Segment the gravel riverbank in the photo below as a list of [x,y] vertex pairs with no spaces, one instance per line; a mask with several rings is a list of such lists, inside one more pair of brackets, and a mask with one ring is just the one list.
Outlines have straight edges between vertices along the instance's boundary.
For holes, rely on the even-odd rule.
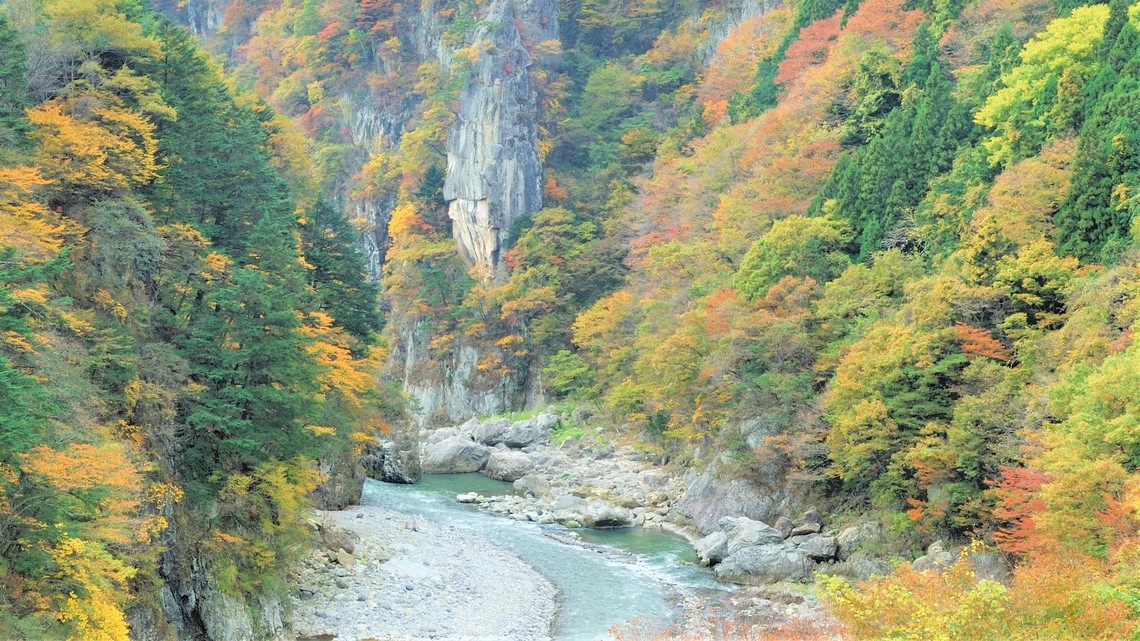
[[342,511],[316,513],[322,525],[324,545],[305,560],[298,572],[291,624],[301,638],[351,640],[544,641],[551,639],[551,629],[557,613],[557,589],[526,563],[468,530],[436,523],[416,516],[370,506],[361,506]]

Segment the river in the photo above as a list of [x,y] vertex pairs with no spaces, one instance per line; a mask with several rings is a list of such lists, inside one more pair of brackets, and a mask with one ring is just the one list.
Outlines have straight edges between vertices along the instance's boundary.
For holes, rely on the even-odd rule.
[[714,583],[711,571],[697,566],[694,553],[684,538],[659,530],[636,528],[613,530],[574,530],[588,546],[569,545],[549,536],[569,533],[560,525],[541,526],[489,514],[455,500],[456,494],[474,491],[487,495],[513,493],[513,486],[476,474],[455,475],[428,475],[415,485],[392,485],[369,480],[364,491],[362,503],[415,514],[443,523],[467,528],[517,555],[549,579],[562,593],[561,609],[554,632],[557,641],[593,641],[606,636],[611,627],[638,620],[642,628],[667,627],[674,622],[680,594],[728,589]]

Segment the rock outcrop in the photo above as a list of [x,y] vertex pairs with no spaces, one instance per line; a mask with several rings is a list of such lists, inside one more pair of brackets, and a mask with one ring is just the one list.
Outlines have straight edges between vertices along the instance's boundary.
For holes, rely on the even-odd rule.
[[695,542],[694,548],[702,565],[714,565],[717,580],[736,583],[769,583],[783,581],[811,581],[816,564],[835,561],[839,546],[836,537],[823,535],[816,532],[789,536],[789,533],[807,527],[814,530],[822,529],[822,519],[814,508],[807,511],[796,523],[782,517],[777,523],[780,529],[746,517],[724,517],[718,523],[718,529]]
[[[478,415],[491,415],[505,411],[526,395],[526,382],[518,372],[505,375],[489,374],[479,370],[479,363],[491,348],[461,342],[448,353],[441,354],[431,351],[432,329],[431,323],[412,323],[399,329],[393,352],[397,369],[402,371],[404,390],[415,399],[419,409],[419,419],[426,424],[463,421]],[[405,321],[397,317],[394,324],[401,325]]]
[[384,441],[372,447],[367,448],[361,458],[361,462],[369,477],[383,482],[401,484],[411,484],[419,480],[422,473],[418,442]]
[[786,497],[782,494],[772,495],[766,493],[743,479],[724,481],[711,472],[706,472],[696,476],[690,483],[678,507],[680,511],[691,517],[700,534],[707,534],[716,530],[721,519],[726,516],[736,515],[743,516],[759,521],[769,521],[775,518],[777,513],[783,509]]
[[584,525],[593,528],[619,528],[630,527],[634,525],[634,515],[628,509],[610,504],[601,500],[593,500],[587,506],[584,515]]
[[491,455],[490,449],[464,436],[454,436],[430,445],[425,450],[421,468],[424,473],[435,474],[465,473],[482,471]]
[[359,504],[366,476],[365,468],[355,460],[350,452],[333,452],[318,461],[317,466],[320,475],[321,483],[310,495],[314,508],[328,510],[342,509],[347,506]]
[[540,210],[542,167],[538,153],[536,122],[537,98],[530,85],[528,70],[531,60],[516,22],[522,17],[511,0],[494,0],[474,34],[472,50],[483,52],[471,65],[470,79],[460,95],[458,111],[448,140],[448,164],[442,196],[450,203],[448,211],[460,255],[468,265],[482,265],[493,275],[499,267],[502,251],[514,221]]
[[807,582],[813,578],[812,561],[789,544],[780,543],[749,547],[731,555],[715,567],[715,573],[718,580],[728,582],[739,583],[793,581]]
[[259,641],[284,638],[284,606],[277,597],[268,593],[256,595],[254,603],[224,590],[215,581],[210,559],[188,549],[172,519],[172,524],[162,534],[164,548],[161,557],[160,572],[164,579],[164,585],[161,591],[163,608],[168,627],[173,629],[175,638],[204,639],[211,641]]

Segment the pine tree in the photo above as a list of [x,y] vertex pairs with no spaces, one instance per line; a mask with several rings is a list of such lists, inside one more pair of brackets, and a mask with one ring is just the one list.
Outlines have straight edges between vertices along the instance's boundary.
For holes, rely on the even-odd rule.
[[372,342],[373,334],[382,330],[383,320],[377,308],[379,292],[379,286],[368,278],[363,259],[355,245],[356,233],[340,213],[327,200],[319,199],[307,213],[302,228],[303,252],[306,260],[313,268],[310,275],[310,283],[320,296],[321,307],[335,319],[335,325],[343,328],[359,340],[368,343]]
[[17,31],[11,27],[5,14],[0,11],[0,148],[25,146],[26,142],[21,134],[28,129],[24,111],[27,106],[27,61],[25,49]]
[[257,223],[249,239],[251,247],[259,248],[246,257],[247,265],[236,267],[226,282],[206,293],[190,324],[188,335],[178,341],[191,366],[193,379],[200,388],[184,417],[186,425],[183,475],[199,498],[207,498],[229,473],[247,473],[268,460],[287,461],[300,454],[316,455],[318,445],[315,434],[304,428],[318,406],[318,367],[305,349],[311,340],[301,330],[301,315],[311,298],[294,235],[286,222],[266,215]]

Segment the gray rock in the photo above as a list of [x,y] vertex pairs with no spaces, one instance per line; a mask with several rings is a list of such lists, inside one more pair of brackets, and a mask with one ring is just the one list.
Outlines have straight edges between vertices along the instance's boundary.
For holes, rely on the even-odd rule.
[[774,517],[773,513],[778,506],[777,501],[742,479],[737,479],[726,482],[709,473],[704,473],[697,477],[687,488],[677,507],[679,511],[692,519],[694,524],[702,534],[707,534],[717,529],[717,523],[723,516],[740,515],[759,521],[766,521]]
[[817,524],[821,526],[821,530],[823,522],[822,518],[817,509],[813,507],[804,512],[801,521],[804,524]]
[[974,565],[976,574],[979,579],[988,579],[1005,583],[1008,583],[1010,576],[1009,565],[1003,556],[995,552],[985,551],[972,553],[970,557]]
[[511,451],[497,451],[492,453],[481,471],[487,476],[500,481],[513,482],[534,471],[534,465],[529,456],[523,452]]
[[794,537],[788,540],[803,554],[815,561],[820,562],[834,560],[837,555],[838,545],[835,537],[818,535],[809,535],[804,537]]
[[541,209],[543,170],[538,153],[536,96],[529,84],[528,66],[532,63],[516,24],[515,3],[495,3],[471,35],[474,50],[484,52],[473,62],[469,83],[460,92],[456,117],[448,139],[447,167],[442,196],[449,202],[448,213],[461,258],[469,265],[481,264],[496,271],[513,222]]
[[727,554],[731,556],[746,548],[762,545],[783,543],[783,536],[775,529],[761,522],[744,517],[727,517],[720,520],[720,524],[723,528],[727,536]]
[[881,529],[878,524],[871,522],[864,522],[857,526],[846,528],[840,532],[837,538],[839,559],[844,560],[850,557],[863,545],[870,541],[877,539],[880,535]]
[[529,474],[514,481],[514,490],[523,496],[546,497],[551,496],[551,484],[543,477],[536,474]]
[[794,528],[791,532],[790,536],[794,537],[799,536],[818,533],[822,530],[822,525],[819,523],[805,523]]
[[200,605],[202,624],[210,641],[254,641],[253,622],[245,603],[211,585],[204,591]]
[[792,535],[790,534],[794,528],[793,522],[785,516],[780,516],[773,526],[785,539]]
[[584,521],[587,526],[593,528],[611,528],[632,527],[634,523],[634,516],[630,510],[610,504],[601,500],[590,501],[584,516]]
[[660,469],[649,469],[643,471],[638,474],[638,481],[646,490],[655,490],[664,486],[668,480],[668,475]]
[[140,604],[136,602],[124,612],[129,627],[130,641],[166,641],[171,638],[167,633],[168,623],[160,607],[152,603]]
[[572,510],[584,511],[587,505],[587,501],[580,497],[567,494],[557,495],[550,508],[555,511]]
[[810,581],[812,577],[812,561],[792,546],[782,543],[747,547],[727,557],[715,567],[716,580],[737,583],[746,583],[757,582],[772,583],[782,581]]
[[471,492],[467,493],[462,493],[457,495],[456,498],[457,502],[464,504],[471,504],[476,502],[478,495],[476,492]]
[[554,414],[541,414],[530,419],[513,422],[501,437],[501,442],[511,448],[523,448],[548,441],[550,434],[558,419]]
[[912,566],[915,570],[924,571],[942,571],[954,563],[957,555],[945,550],[945,543],[941,540],[937,540],[929,545],[925,555],[920,557],[912,562]]
[[693,547],[702,565],[714,565],[722,561],[728,555],[727,550],[728,536],[722,531],[716,531],[694,542]]
[[484,446],[462,437],[452,437],[438,443],[428,446],[424,454],[422,469],[424,473],[466,473],[480,471],[486,464],[490,456],[490,450]]
[[489,446],[501,444],[504,436],[511,426],[511,422],[503,418],[494,418],[478,424],[474,429],[472,434],[475,441],[481,444]]
[[457,428],[460,434],[473,438],[475,429],[479,426],[480,422],[476,417],[472,417]]
[[419,444],[415,439],[399,438],[393,441],[386,441],[366,449],[361,458],[361,462],[370,477],[383,482],[402,484],[414,484],[421,476],[421,461],[419,455]]
[[[433,431],[425,438],[424,443],[430,445],[441,442],[450,438],[458,436],[471,436],[471,432],[465,432],[463,428],[456,428],[443,428]],[[476,425],[478,424],[476,420],[472,418]]]
[[350,452],[330,452],[316,463],[321,483],[310,495],[314,507],[318,509],[337,510],[359,503],[363,489],[367,471]]
[[866,581],[876,577],[889,576],[892,571],[892,564],[886,559],[873,556],[862,551],[855,551],[849,558],[829,567],[828,572],[843,576],[853,581]]
[[328,550],[334,553],[339,550],[343,550],[351,554],[355,552],[356,544],[359,540],[356,534],[345,529],[330,524],[326,522],[318,525],[319,534],[324,545]]

